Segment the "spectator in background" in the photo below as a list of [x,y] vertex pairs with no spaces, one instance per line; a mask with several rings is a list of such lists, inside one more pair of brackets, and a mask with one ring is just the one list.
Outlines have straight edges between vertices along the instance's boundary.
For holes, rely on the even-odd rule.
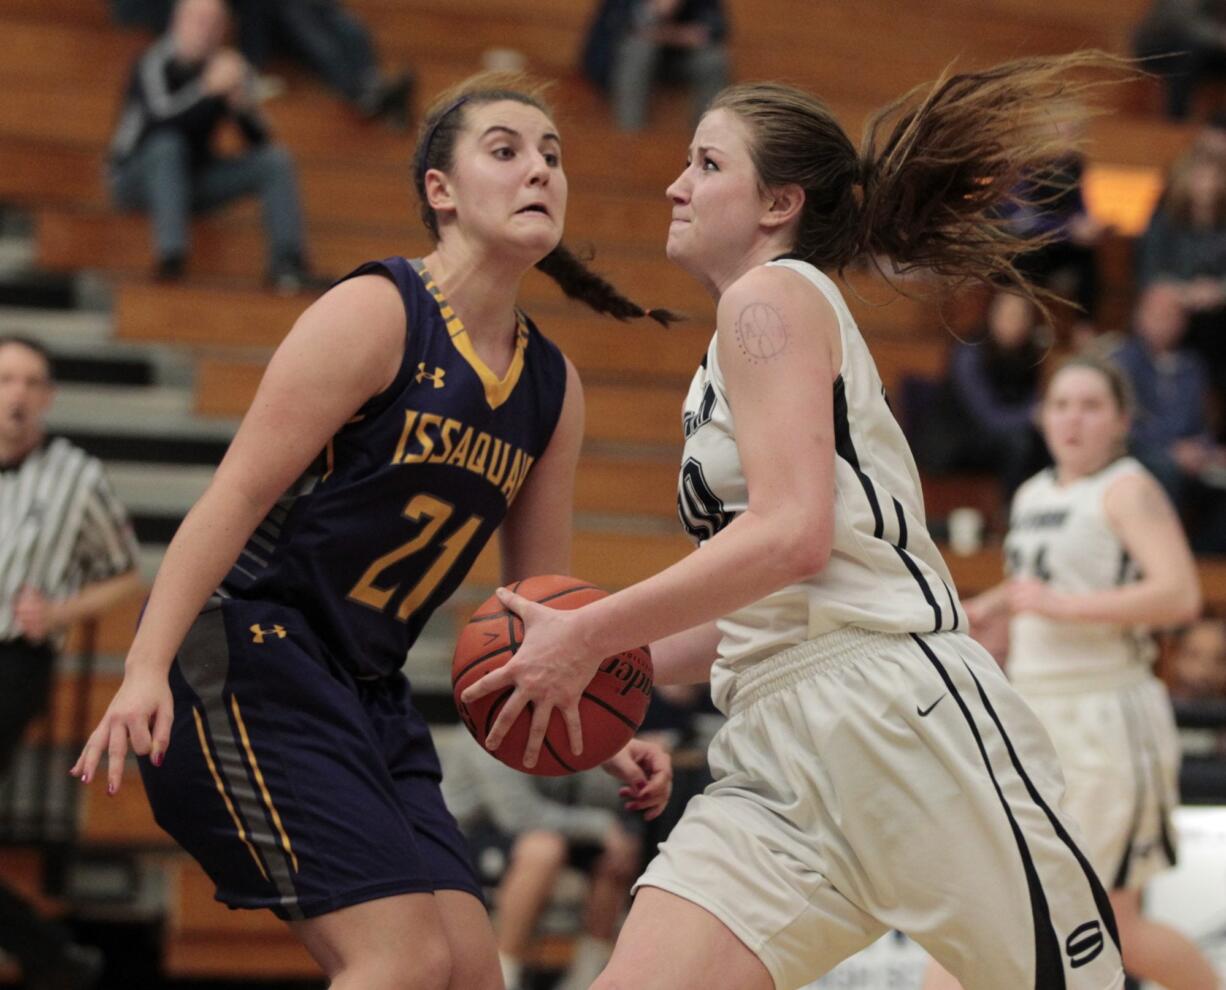
[[1128,443],[1132,454],[1155,475],[1188,523],[1189,539],[1196,551],[1204,553],[1226,552],[1226,493],[1204,482],[1214,469],[1226,466],[1226,451],[1213,442],[1206,415],[1209,398],[1208,373],[1202,358],[1182,346],[1187,323],[1180,285],[1155,281],[1143,291],[1134,320],[1134,332],[1110,356],[1127,377],[1133,389],[1136,406]]
[[[98,615],[138,591],[137,549],[126,514],[113,495],[100,463],[63,439],[47,440],[43,423],[55,396],[49,356],[36,341],[0,336],[0,725],[0,776],[7,772],[30,721],[45,710],[51,693],[54,663],[67,626]],[[27,987],[36,990],[67,990],[92,986],[103,967],[98,950],[73,944],[63,929],[40,919],[31,905],[0,885],[0,947],[20,960]]]
[[1226,75],[1226,3],[1221,0],[1153,0],[1150,9],[1134,34],[1133,47],[1137,57],[1153,59],[1146,67],[1164,76],[1166,85],[1166,112],[1171,119],[1182,120],[1188,116],[1196,88],[1208,77]]
[[[298,291],[309,282],[305,259],[300,202],[294,165],[288,151],[271,141],[252,94],[254,76],[240,54],[223,46],[228,17],[223,0],[178,0],[169,32],[143,53],[133,68],[109,154],[108,180],[114,200],[120,208],[150,213],[157,257],[156,276],[167,281],[183,276],[189,251],[189,222],[192,212],[207,211],[244,195],[259,195],[263,206],[263,221],[268,244],[267,279],[280,292]],[[229,119],[237,124],[250,147],[242,154],[220,158],[212,148],[218,127]]]
[[948,376],[928,410],[916,418],[914,443],[917,460],[924,469],[938,475],[962,471],[988,471],[998,474],[1007,500],[1021,482],[1045,463],[1043,445],[1033,421],[1040,385],[1040,364],[1047,351],[1047,329],[1039,324],[1035,305],[1017,293],[998,291],[989,302],[986,329],[981,340],[956,344],[950,358]]
[[1209,367],[1213,389],[1220,395],[1226,387],[1226,164],[1218,155],[1194,151],[1179,159],[1172,169],[1168,185],[1140,242],[1138,280],[1142,289],[1157,280],[1175,283],[1189,316],[1188,345],[1202,355]]
[[407,129],[411,121],[412,76],[407,70],[388,76],[380,70],[370,29],[338,0],[230,0],[237,16],[240,49],[254,67],[262,71],[271,55],[284,54],[294,57],[320,76],[326,84],[367,119],[378,119],[401,131]]
[[531,776],[507,767],[482,750],[463,730],[441,730],[436,739],[442,766],[444,798],[480,860],[483,848],[504,852],[508,861],[498,880],[494,921],[507,990],[520,990],[528,944],[552,896],[561,870],[569,864],[588,872],[590,881],[583,917],[583,926],[570,969],[557,990],[587,990],[611,956],[617,926],[628,901],[630,886],[643,864],[643,848],[637,823],[619,809],[619,783],[601,770],[560,777]]
[[1220,618],[1206,617],[1191,624],[1180,636],[1170,661],[1168,682],[1172,699],[1176,701],[1226,700],[1226,621]]
[[1018,200],[1004,210],[1013,234],[1026,238],[1047,237],[1046,243],[1020,256],[1015,264],[1029,280],[1075,302],[1090,321],[1095,317],[1098,291],[1096,247],[1105,231],[1104,225],[1089,214],[1083,196],[1084,156],[1071,154],[1052,163],[1050,167],[1035,175],[1018,190]]
[[692,90],[693,118],[696,122],[712,99],[730,81],[726,46],[727,24],[721,0],[602,0],[588,34],[582,57],[583,74],[611,96],[615,120],[620,130],[637,131],[646,126],[651,89],[658,80],[684,82]]

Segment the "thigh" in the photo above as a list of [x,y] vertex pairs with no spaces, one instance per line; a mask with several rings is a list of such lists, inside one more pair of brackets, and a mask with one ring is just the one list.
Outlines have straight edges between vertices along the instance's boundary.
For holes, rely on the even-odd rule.
[[242,154],[213,160],[195,172],[192,184],[192,207],[194,211],[207,212],[240,197],[259,194],[264,186],[268,172],[267,158],[274,153],[272,146],[265,145]]
[[451,975],[450,988],[454,990],[502,990],[503,984],[495,935],[487,912],[481,901],[469,893],[455,890],[441,890],[436,892],[434,899],[449,949],[451,961]]
[[203,866],[217,885],[217,898],[232,907],[268,908],[289,921],[310,918],[372,899],[433,890],[432,871],[403,808],[354,684],[331,664],[299,612],[270,604],[229,600],[202,613],[190,631],[170,673],[176,709],[170,746],[160,769],[140,760],[142,775],[156,820]]
[[591,990],[706,990],[713,987],[734,987],[741,990],[780,990],[792,984],[777,983],[761,960],[714,914],[682,897],[658,888],[644,888],[639,892],[619,936],[610,962]]
[[884,721],[906,726],[893,753],[891,772],[873,786],[873,800],[898,801],[901,833],[882,841],[858,821],[856,849],[869,874],[884,870],[897,906],[881,902],[868,910],[914,937],[970,990],[987,990],[1005,986],[1057,986],[1098,990],[1122,979],[1117,936],[1107,895],[1081,847],[1078,829],[1059,813],[1062,779],[1055,753],[1039,721],[973,640],[957,635],[914,637],[915,655],[935,677],[915,680],[917,691],[929,690],[931,698],[900,699]]

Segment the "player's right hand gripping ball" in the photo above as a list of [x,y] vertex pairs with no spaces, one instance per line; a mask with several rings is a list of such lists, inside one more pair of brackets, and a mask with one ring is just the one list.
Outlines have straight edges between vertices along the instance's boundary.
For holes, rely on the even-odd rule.
[[[649,648],[644,646],[604,659],[582,696],[579,705],[583,736],[583,754],[572,755],[562,714],[554,710],[536,767],[528,768],[521,764],[531,720],[528,708],[522,712],[493,755],[506,764],[524,772],[553,776],[589,769],[604,762],[623,748],[640,726],[651,698],[653,675]],[[453,693],[462,719],[478,743],[484,748],[485,737],[512,691],[512,687],[465,705],[460,699],[461,693],[477,680],[508,662],[523,642],[523,622],[493,595],[476,610],[457,641],[452,668]],[[530,578],[509,586],[517,594],[553,608],[575,609],[607,595],[606,591],[570,576],[549,575]]]

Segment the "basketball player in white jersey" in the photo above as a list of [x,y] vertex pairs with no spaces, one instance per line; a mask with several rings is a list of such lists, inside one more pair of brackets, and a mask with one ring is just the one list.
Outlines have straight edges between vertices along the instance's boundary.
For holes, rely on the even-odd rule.
[[[1152,875],[1174,864],[1175,852],[1168,814],[1176,804],[1179,751],[1171,707],[1164,685],[1150,671],[1154,652],[1149,629],[1189,622],[1201,608],[1198,575],[1179,520],[1160,486],[1136,460],[1123,455],[1131,402],[1125,378],[1112,364],[1093,357],[1078,357],[1066,362],[1051,380],[1041,410],[1041,426],[1055,465],[1027,480],[1014,497],[1005,549],[1008,580],[967,603],[967,613],[975,624],[1011,613],[1007,674],[1049,731],[1067,778],[1064,808],[1082,830],[1084,851],[1109,889],[1120,932],[1125,969],[1136,978],[1154,981],[1169,990],[1212,990],[1219,984],[1210,965],[1184,935],[1142,917],[1141,890]],[[926,984],[928,990],[957,985],[935,970]]]
[[927,531],[916,468],[865,343],[830,274],[867,255],[979,278],[1006,270],[1019,246],[998,229],[990,213],[1022,174],[1053,153],[1047,99],[1077,88],[1066,76],[1102,61],[1082,54],[1022,62],[942,80],[917,104],[904,98],[870,122],[865,150],[859,155],[825,106],[805,92],[774,84],[735,86],[720,95],[698,126],[684,171],[670,188],[669,257],[707,287],[718,302],[716,333],[686,398],[679,502],[683,521],[701,547],[663,572],[575,612],[555,611],[504,592],[501,599],[526,619],[526,640],[514,659],[473,686],[466,698],[514,687],[488,737],[495,746],[525,706],[533,705],[527,760],[532,760],[555,707],[581,746],[575,702],[601,658],[645,640],[652,642],[660,682],[711,681],[714,699],[729,719],[711,746],[712,787],[694,799],[645,875],[599,990],[789,990],[807,984],[893,927],[912,934],[973,990],[1108,990],[1124,983],[1107,895],[1057,810],[1062,785],[1056,757],[1042,728],[983,650],[971,638],[948,572]]

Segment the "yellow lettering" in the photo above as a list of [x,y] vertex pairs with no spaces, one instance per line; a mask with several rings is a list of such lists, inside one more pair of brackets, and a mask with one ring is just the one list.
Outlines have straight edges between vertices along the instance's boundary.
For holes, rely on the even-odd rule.
[[484,475],[491,438],[486,432],[479,432],[471,454],[466,465],[467,469],[479,475]]
[[405,451],[414,424],[418,415],[417,411],[411,410],[405,410],[405,424],[394,454],[392,461],[393,464],[404,463]]
[[437,428],[442,421],[442,417],[434,413],[422,413],[419,419],[416,432],[416,436],[421,449],[415,453],[407,453],[400,463],[409,464],[426,462],[435,446],[434,438],[428,432],[431,427]]
[[461,428],[462,424],[456,420],[447,418],[443,423],[440,433],[440,437],[442,445],[441,449],[429,458],[429,463],[442,463],[447,460],[452,450],[454,433]]
[[489,482],[496,487],[501,485],[506,471],[510,449],[510,445],[494,437],[494,451],[486,477]]
[[459,441],[455,446],[453,451],[447,460],[446,464],[463,467],[467,460],[473,432],[473,428],[469,426],[461,437]]

